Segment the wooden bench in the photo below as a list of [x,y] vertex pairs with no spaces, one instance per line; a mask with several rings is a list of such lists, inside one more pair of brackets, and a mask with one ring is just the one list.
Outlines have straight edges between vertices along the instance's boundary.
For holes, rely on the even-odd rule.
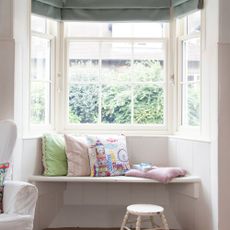
[[[34,175],[29,177],[29,181],[34,182],[81,182],[100,183],[159,183],[161,182],[152,179],[133,177],[124,176],[104,177],[78,177],[58,176],[51,177],[38,175]],[[168,183],[200,183],[200,178],[196,176],[187,176],[183,177],[179,177],[175,178],[171,181]]]
[[[104,177],[79,177],[57,176],[51,177],[38,175],[34,175],[29,177],[29,181],[33,183],[124,183],[129,184],[133,183],[142,184],[163,184],[160,182],[152,179],[133,177],[124,176]],[[171,190],[176,192],[182,194],[195,198],[199,198],[199,192],[201,180],[199,177],[191,175],[187,175],[189,176],[175,178],[165,185],[170,187]]]

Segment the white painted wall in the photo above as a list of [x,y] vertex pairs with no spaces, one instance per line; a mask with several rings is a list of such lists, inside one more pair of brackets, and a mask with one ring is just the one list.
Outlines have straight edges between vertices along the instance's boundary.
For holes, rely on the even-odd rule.
[[13,5],[12,7],[13,1],[11,0],[0,0],[0,71],[0,108],[1,106],[0,113],[0,119],[14,119],[14,59],[15,55],[14,50],[14,45],[15,47],[13,36]]
[[219,32],[218,55],[218,76],[219,74],[218,81],[219,86],[218,89],[219,90],[218,97],[218,113],[219,117],[218,132],[219,133],[218,140],[218,169],[219,201],[219,230],[229,230],[230,228],[229,218],[230,208],[230,195],[229,170],[230,155],[229,146],[229,141],[230,119],[230,102],[229,104],[230,92],[229,90],[230,82],[230,29],[229,25],[230,19],[230,1],[226,0],[219,0]]
[[211,143],[209,142],[190,140],[186,140],[180,139],[176,137],[170,137],[168,145],[169,145],[169,165],[178,167],[182,167],[188,170],[190,174],[198,176],[201,178],[201,184],[199,197],[198,199],[179,193],[174,193],[173,191],[169,193],[170,201],[174,212],[178,221],[181,225],[182,229],[187,230],[217,230],[213,225],[212,220],[213,216],[211,200],[211,147]]

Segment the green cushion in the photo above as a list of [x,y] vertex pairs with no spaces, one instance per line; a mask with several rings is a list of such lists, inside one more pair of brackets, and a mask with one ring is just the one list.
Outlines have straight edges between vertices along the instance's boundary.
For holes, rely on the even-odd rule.
[[65,151],[65,145],[64,138],[62,135],[52,134],[44,134],[42,140],[43,159],[44,171],[44,175],[47,176],[63,176],[67,175],[67,167],[68,169],[67,163],[67,159]]

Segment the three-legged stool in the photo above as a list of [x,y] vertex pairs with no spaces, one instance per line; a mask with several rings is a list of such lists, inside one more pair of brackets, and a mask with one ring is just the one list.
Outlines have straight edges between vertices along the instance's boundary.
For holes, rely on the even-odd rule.
[[[133,215],[137,216],[136,225],[136,230],[140,230],[141,228],[141,223],[145,216],[146,217],[147,217],[150,222],[152,226],[151,230],[169,230],[169,229],[166,218],[165,217],[163,213],[164,209],[163,207],[151,204],[135,204],[127,207],[127,211],[123,220],[120,230],[129,230],[131,229],[127,226],[125,225],[129,224],[128,219],[130,214]],[[154,219],[155,216],[159,216],[162,223],[162,226],[159,226],[155,224]]]

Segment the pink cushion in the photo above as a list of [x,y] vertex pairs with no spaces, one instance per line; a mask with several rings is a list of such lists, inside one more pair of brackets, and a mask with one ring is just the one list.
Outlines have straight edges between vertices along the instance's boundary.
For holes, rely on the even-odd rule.
[[128,171],[127,171],[125,175],[128,176],[140,177],[152,179],[156,180],[163,183],[167,183],[171,181],[172,179],[176,177],[185,176],[186,174],[186,170],[183,169],[178,167],[158,167],[154,166],[153,169],[150,170],[145,172],[137,169],[132,169]]
[[82,137],[76,137],[68,135],[64,135],[66,146],[66,153],[68,164],[68,176],[89,176],[90,174],[90,169],[88,153],[88,145],[86,144],[86,140]]

